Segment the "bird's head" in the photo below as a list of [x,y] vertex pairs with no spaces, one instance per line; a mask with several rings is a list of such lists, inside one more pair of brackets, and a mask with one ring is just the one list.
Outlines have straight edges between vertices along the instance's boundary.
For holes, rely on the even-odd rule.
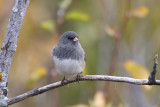
[[78,44],[79,40],[78,42],[78,34],[72,31],[70,31],[63,33],[63,34],[60,39],[59,42],[59,44],[67,45],[72,44]]

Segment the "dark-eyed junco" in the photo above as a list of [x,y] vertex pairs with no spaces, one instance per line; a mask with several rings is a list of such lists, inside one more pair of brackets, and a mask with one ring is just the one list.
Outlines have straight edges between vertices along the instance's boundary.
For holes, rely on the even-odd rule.
[[80,76],[80,72],[81,74],[85,66],[85,53],[78,40],[78,34],[72,31],[68,31],[63,34],[59,40],[59,41],[55,47],[54,47],[52,52],[53,58],[54,63],[57,71],[59,74],[64,75],[64,77],[61,82],[63,84],[64,84],[65,76],[66,75],[72,75],[77,74],[77,78],[79,81]]

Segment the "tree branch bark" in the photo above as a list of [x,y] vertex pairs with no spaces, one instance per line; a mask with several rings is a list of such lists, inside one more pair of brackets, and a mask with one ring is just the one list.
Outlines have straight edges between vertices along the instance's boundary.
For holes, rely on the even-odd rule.
[[[137,79],[126,77],[118,77],[114,76],[100,75],[81,75],[79,82],[80,81],[108,81],[117,82],[128,83],[138,85],[160,85],[160,80],[156,80],[153,84],[150,84],[148,79]],[[61,81],[50,84],[36,89],[34,89],[30,91],[25,93],[12,98],[9,98],[7,102],[8,102],[8,105],[10,105],[18,102],[30,97],[38,95],[43,93],[52,89],[58,88],[71,83],[76,82],[77,82],[76,76],[75,78],[70,78],[64,81],[64,85],[61,84]]]
[[12,59],[17,47],[17,42],[22,23],[24,19],[25,14],[30,0],[16,0],[15,4],[12,10],[11,17],[9,21],[8,28],[7,26],[7,31],[5,37],[2,48],[1,47],[0,58],[0,107],[6,107],[7,105],[7,94],[8,90],[7,85],[7,80],[9,71],[11,64]]
[[153,84],[155,82],[156,78],[156,74],[158,70],[157,71],[158,67],[158,55],[159,54],[155,55],[154,60],[153,70],[150,75],[148,79],[150,84]]

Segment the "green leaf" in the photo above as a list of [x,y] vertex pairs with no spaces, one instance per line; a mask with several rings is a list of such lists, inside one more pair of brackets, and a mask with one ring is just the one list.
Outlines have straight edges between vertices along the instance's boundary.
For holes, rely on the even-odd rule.
[[43,21],[40,26],[42,26],[40,27],[51,32],[53,32],[55,29],[55,22],[52,20],[46,20],[48,21]]
[[90,19],[89,15],[85,13],[76,11],[72,11],[70,12],[65,15],[65,19],[67,20],[71,20],[84,21],[89,21]]

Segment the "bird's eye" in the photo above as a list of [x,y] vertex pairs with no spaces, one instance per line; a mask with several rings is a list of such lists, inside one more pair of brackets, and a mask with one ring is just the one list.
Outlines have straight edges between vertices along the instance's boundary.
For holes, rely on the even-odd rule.
[[71,37],[68,37],[69,40],[73,40],[75,38]]

